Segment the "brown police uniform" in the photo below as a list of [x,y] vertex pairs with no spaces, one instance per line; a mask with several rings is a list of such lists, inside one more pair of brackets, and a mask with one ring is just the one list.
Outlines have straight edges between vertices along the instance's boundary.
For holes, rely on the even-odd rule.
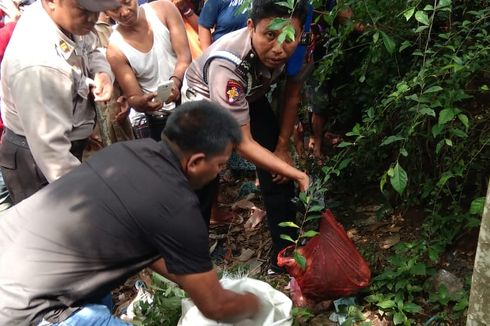
[[57,179],[79,164],[85,141],[92,131],[94,126],[95,113],[90,93],[88,77],[92,77],[98,72],[105,72],[112,76],[112,72],[104,56],[96,47],[96,36],[92,33],[85,36],[74,36],[74,41],[66,36],[49,17],[42,5],[42,1],[38,1],[27,8],[17,25],[2,63],[2,116],[6,129],[0,149],[0,163],[6,183],[15,203],[27,197],[48,183]]
[[[241,125],[250,124],[251,133],[254,140],[269,151],[274,151],[277,144],[280,128],[276,117],[272,110],[269,102],[265,96],[271,86],[282,73],[283,68],[276,69],[271,71],[261,63],[252,47],[250,34],[247,27],[225,35],[214,43],[196,60],[191,64],[186,72],[182,90],[182,101],[208,99],[219,104],[229,110]],[[281,184],[273,183],[271,173],[258,168],[257,171],[267,213],[269,228],[271,232],[273,243],[273,257],[282,248],[286,246],[288,242],[280,238],[280,234],[287,234],[293,228],[282,228],[278,226],[279,222],[294,220],[296,212],[295,208],[291,201],[294,196],[294,183]]]

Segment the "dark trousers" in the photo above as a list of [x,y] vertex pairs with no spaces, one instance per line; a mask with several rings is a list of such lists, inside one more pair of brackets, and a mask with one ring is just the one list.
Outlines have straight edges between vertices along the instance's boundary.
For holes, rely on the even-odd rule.
[[159,116],[157,117],[153,115],[148,114],[144,115],[146,116],[148,122],[148,126],[150,131],[150,137],[156,141],[160,141],[163,130],[166,124],[167,118],[169,116]]
[[[24,199],[27,198],[48,184],[48,182],[36,163],[24,137],[17,135],[6,129],[2,138],[2,142],[0,145],[0,165],[4,180],[11,197],[13,204],[17,204]],[[87,142],[86,140],[72,141],[70,152],[81,161],[84,149]]]
[[[257,168],[257,172],[260,184],[261,191],[267,213],[268,226],[271,233],[273,246],[271,255],[275,259],[279,251],[292,243],[286,240],[281,239],[280,235],[285,234],[290,235],[293,239],[297,236],[294,228],[286,227],[281,227],[277,225],[284,221],[296,221],[296,207],[291,201],[295,195],[294,183],[292,181],[285,184],[277,184],[272,181],[272,175],[267,171]],[[278,121],[267,99],[264,97],[256,101],[249,104],[251,133],[254,140],[258,142],[263,147],[273,152],[277,144],[280,129]]]
[[196,193],[200,202],[200,207],[201,213],[205,221],[206,226],[210,227],[209,226],[211,215],[211,211],[216,194],[217,195],[219,184],[219,177],[217,177],[201,189],[196,191]]

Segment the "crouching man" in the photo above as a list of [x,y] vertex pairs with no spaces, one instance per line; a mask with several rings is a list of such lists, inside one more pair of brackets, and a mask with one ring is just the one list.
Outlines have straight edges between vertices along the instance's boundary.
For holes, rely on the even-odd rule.
[[253,316],[259,309],[258,297],[249,293],[240,294],[222,289],[208,253],[208,229],[199,209],[199,201],[194,192],[216,177],[226,163],[233,148],[241,142],[240,128],[235,120],[227,111],[210,102],[199,101],[182,105],[169,118],[161,142],[146,139],[117,143],[96,154],[89,160],[5,213],[0,219],[0,325],[100,325],[129,325],[113,316],[105,306],[92,303],[145,267],[150,266],[182,287],[205,316],[211,319],[229,322]]

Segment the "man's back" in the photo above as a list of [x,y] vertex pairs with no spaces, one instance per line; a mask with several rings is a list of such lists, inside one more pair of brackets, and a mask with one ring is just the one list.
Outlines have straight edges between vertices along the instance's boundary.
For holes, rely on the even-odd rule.
[[[177,160],[166,146],[146,139],[137,141],[116,144],[97,154],[89,161],[43,189],[5,214],[0,222],[0,325],[16,323],[28,324],[43,317],[54,321],[62,319],[77,309],[83,303],[106,293],[130,276],[159,257],[163,257],[174,273],[201,272],[211,269],[207,248],[207,229],[199,213],[198,201],[183,174]],[[40,312],[49,311],[46,317]],[[19,257],[24,257],[19,264]]]

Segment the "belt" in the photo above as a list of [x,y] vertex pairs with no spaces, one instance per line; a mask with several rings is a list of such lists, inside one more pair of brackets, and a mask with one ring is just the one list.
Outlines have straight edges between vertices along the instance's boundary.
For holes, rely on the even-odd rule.
[[24,148],[29,149],[29,147],[26,139],[24,136],[18,135],[12,131],[7,128],[4,128],[4,131],[2,139],[6,140],[16,145]]
[[[2,140],[5,140],[11,143],[26,149],[30,150],[27,141],[25,137],[17,134],[5,127],[4,129]],[[80,160],[82,159],[83,151],[86,146],[88,139],[82,139],[80,140],[71,141],[71,145],[70,152]]]
[[152,114],[145,112],[145,116],[149,119],[166,120],[170,114],[172,112],[166,111],[168,112],[154,111],[158,113],[154,113]]

